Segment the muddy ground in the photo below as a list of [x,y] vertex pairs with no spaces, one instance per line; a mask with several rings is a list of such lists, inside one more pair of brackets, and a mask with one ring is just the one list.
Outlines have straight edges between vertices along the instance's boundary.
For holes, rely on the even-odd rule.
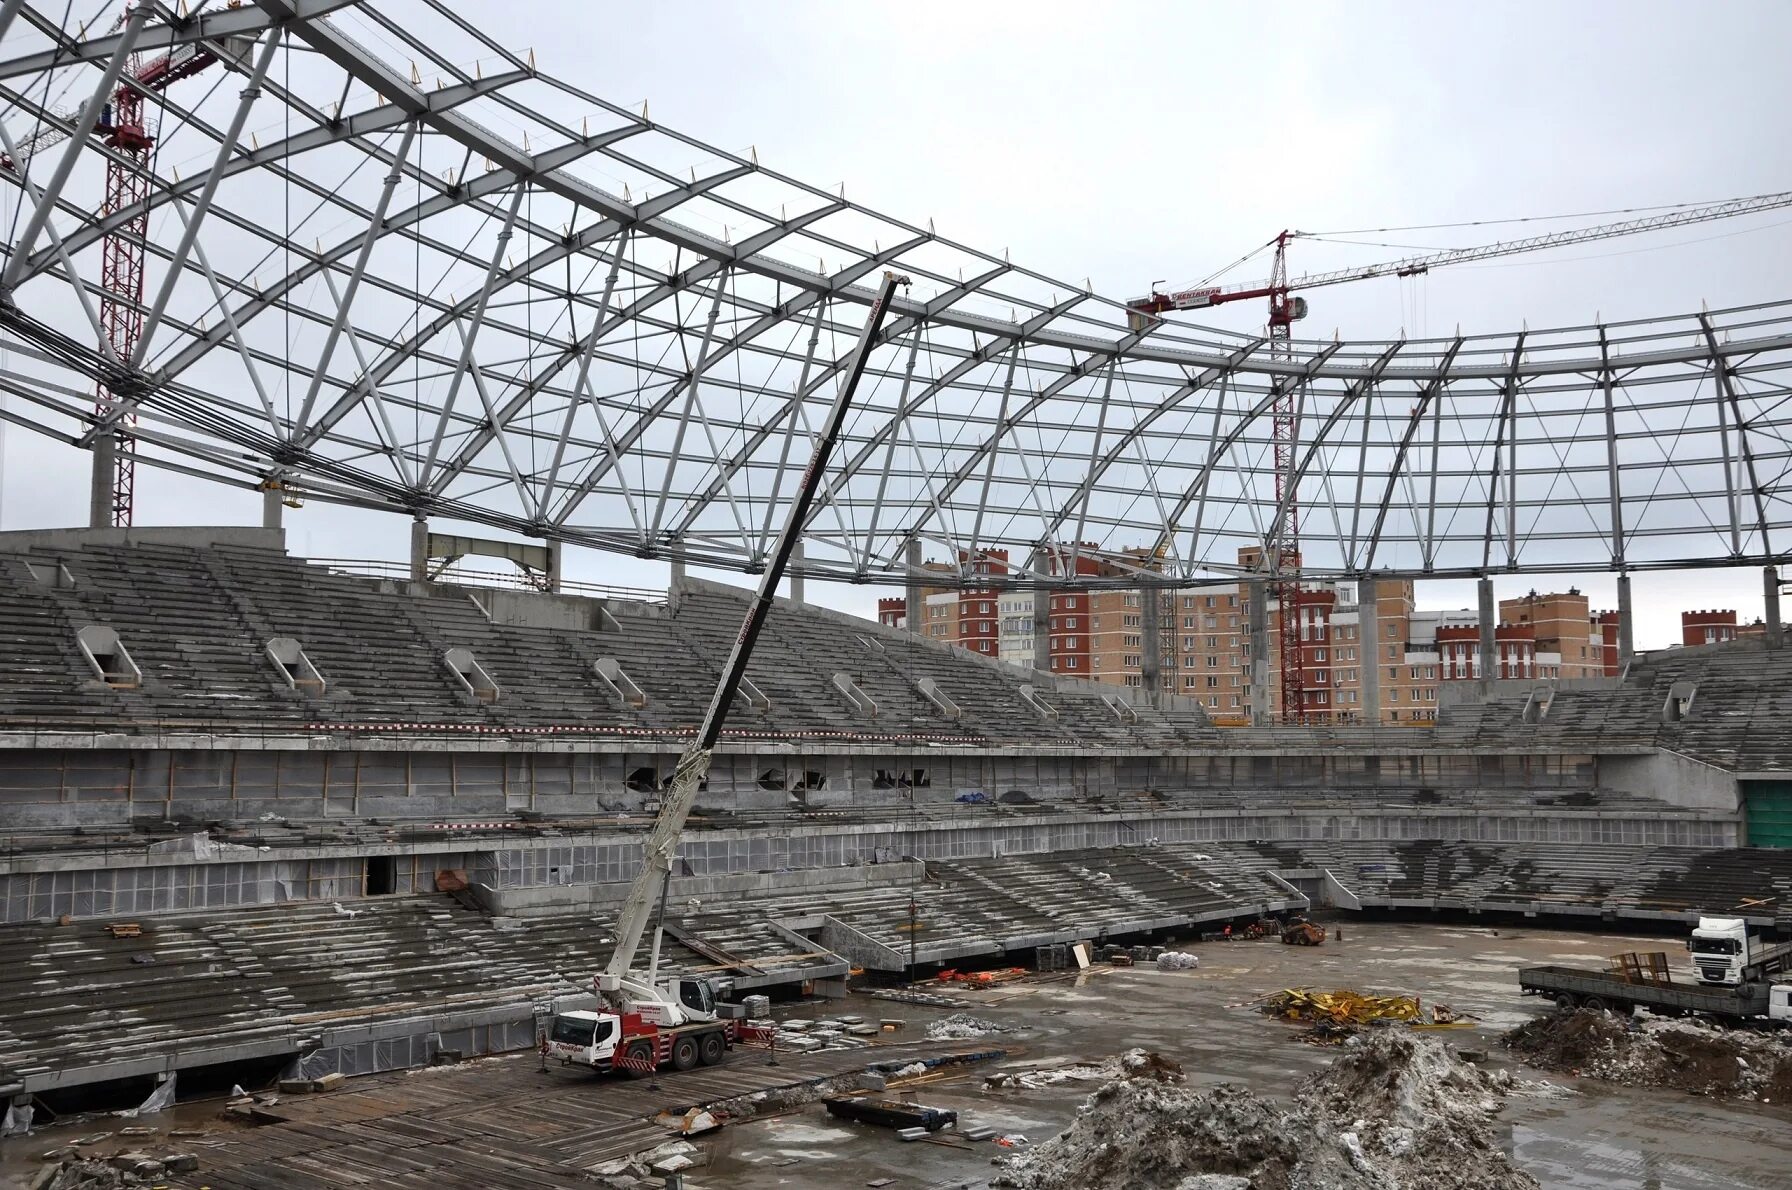
[[[1605,956],[1627,951],[1674,949],[1673,939],[1508,928],[1344,922],[1345,940],[1314,949],[1245,942],[1194,946],[1202,966],[1189,972],[1138,968],[1028,981],[979,993],[955,992],[963,1013],[1007,1028],[988,1042],[1011,1051],[1008,1060],[916,1085],[920,1100],[960,1111],[962,1128],[987,1126],[1037,1145],[1071,1124],[1081,1104],[1105,1081],[1101,1061],[1140,1046],[1179,1062],[1195,1093],[1228,1083],[1286,1105],[1301,1083],[1327,1067],[1341,1051],[1301,1041],[1302,1026],[1264,1018],[1249,1003],[1261,994],[1297,985],[1419,995],[1427,1006],[1440,1000],[1479,1018],[1472,1027],[1433,1034],[1454,1046],[1488,1051],[1488,1071],[1507,1071],[1521,1087],[1491,1120],[1490,1139],[1544,1187],[1559,1190],[1762,1190],[1792,1186],[1792,1103],[1727,1101],[1670,1089],[1641,1088],[1527,1068],[1498,1045],[1499,1036],[1547,1007],[1518,993],[1514,971],[1532,963],[1602,966]],[[1010,1150],[948,1137],[905,1145],[887,1131],[838,1122],[816,1104],[752,1123],[730,1126],[702,1142],[704,1164],[687,1172],[687,1190],[836,1190],[889,1181],[887,1190],[984,1186],[1002,1172],[991,1159]],[[908,1021],[902,1035],[912,1040],[955,1011],[855,996],[846,1002],[794,1007],[792,1014],[820,1018],[847,1012]],[[18,1185],[36,1169],[35,1153],[54,1139],[0,1147],[0,1186]],[[162,1131],[209,1121],[219,1104],[184,1104],[154,1121]],[[477,1100],[481,1080],[466,1076],[467,1095]],[[764,1060],[743,1052],[730,1061]]]
[[[1301,1041],[1302,1026],[1265,1019],[1248,1002],[1264,993],[1299,984],[1418,994],[1426,1005],[1440,1000],[1479,1018],[1470,1028],[1435,1033],[1453,1046],[1488,1050],[1490,1069],[1510,1071],[1524,1086],[1493,1119],[1494,1141],[1548,1190],[1779,1190],[1792,1185],[1792,1147],[1782,1143],[1792,1125],[1792,1105],[1722,1102],[1673,1090],[1635,1088],[1526,1067],[1500,1048],[1498,1036],[1549,1007],[1519,994],[1515,976],[1518,966],[1549,963],[1603,967],[1606,956],[1632,950],[1674,949],[1673,939],[1516,928],[1344,922],[1345,939],[1315,950],[1262,942],[1201,945],[1199,970],[1170,972],[1143,967],[962,995],[973,1014],[1019,1030],[991,1040],[1017,1051],[1001,1070],[1044,1065],[1048,1075],[987,1090],[982,1074],[918,1087],[921,1100],[960,1110],[962,1126],[988,1125],[1039,1143],[1070,1124],[1100,1078],[1049,1078],[1050,1070],[1144,1046],[1181,1063],[1193,1089],[1229,1083],[1287,1102],[1303,1079],[1325,1068],[1340,1051]],[[982,1186],[998,1174],[991,1145],[902,1144],[883,1132],[836,1122],[817,1109],[726,1131],[711,1143],[711,1164],[686,1183],[695,1190],[858,1187],[889,1176],[890,1188]],[[892,1005],[855,997],[853,1010],[926,1022],[948,1015],[945,1010]]]

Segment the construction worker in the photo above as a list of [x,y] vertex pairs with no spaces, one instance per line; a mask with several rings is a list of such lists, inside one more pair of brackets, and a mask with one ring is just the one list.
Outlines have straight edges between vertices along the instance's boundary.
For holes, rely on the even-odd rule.
[[1229,942],[1232,940],[1232,927],[1230,922],[1223,927],[1223,940]]

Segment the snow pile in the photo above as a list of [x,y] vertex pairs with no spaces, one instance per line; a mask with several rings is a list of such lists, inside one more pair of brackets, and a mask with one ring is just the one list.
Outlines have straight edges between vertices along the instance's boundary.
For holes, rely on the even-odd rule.
[[930,1024],[925,1031],[925,1037],[931,1041],[968,1039],[1005,1033],[1009,1031],[1006,1027],[990,1020],[975,1017],[965,1013],[957,1013]]
[[1792,1102],[1792,1043],[1784,1035],[1727,1029],[1694,1020],[1627,1019],[1609,1013],[1584,1009],[1571,1013],[1553,1013],[1530,1020],[1505,1034],[1501,1044],[1532,1065],[1634,1086],[1666,1087],[1714,1097],[1750,1099],[1774,1103]]
[[1503,1102],[1506,1080],[1465,1064],[1435,1039],[1388,1031],[1370,1036],[1301,1087],[1293,1104],[1284,1105],[1230,1085],[1195,1091],[1176,1080],[1123,1076],[1107,1082],[1086,1101],[1070,1129],[1028,1153],[1007,1158],[997,1184],[1036,1190],[1230,1190],[1244,1185],[1259,1190],[1536,1190],[1536,1180],[1514,1168],[1496,1143],[1487,1117]]

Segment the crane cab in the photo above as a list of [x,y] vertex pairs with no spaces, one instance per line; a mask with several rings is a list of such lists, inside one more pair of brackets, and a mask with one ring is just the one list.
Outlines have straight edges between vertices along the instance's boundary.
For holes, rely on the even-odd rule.
[[570,1011],[557,1014],[552,1018],[546,1038],[546,1054],[567,1063],[575,1063],[601,1068],[607,1067],[614,1055],[620,1040],[621,1019],[612,1013],[589,1011]]

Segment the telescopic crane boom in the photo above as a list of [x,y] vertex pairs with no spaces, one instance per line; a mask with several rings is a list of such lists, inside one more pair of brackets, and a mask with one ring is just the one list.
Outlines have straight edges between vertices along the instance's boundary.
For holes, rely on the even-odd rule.
[[836,443],[897,286],[910,283],[906,276],[886,272],[877,290],[865,324],[849,360],[838,394],[821,430],[753,599],[718,681],[696,737],[681,756],[662,806],[645,842],[642,866],[629,890],[618,919],[614,950],[608,966],[597,978],[597,990],[608,999],[663,1004],[663,994],[651,981],[630,980],[629,971],[645,934],[653,905],[668,875],[683,827],[694,803],[782,577],[803,531],[831,451]]

